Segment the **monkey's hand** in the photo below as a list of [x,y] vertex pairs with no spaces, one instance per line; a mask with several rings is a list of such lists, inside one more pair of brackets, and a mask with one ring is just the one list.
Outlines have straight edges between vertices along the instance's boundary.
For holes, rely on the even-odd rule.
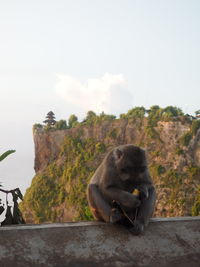
[[121,211],[117,208],[112,208],[110,216],[110,223],[117,223],[118,222],[124,217]]
[[134,195],[129,192],[113,187],[109,187],[104,189],[104,195],[111,201],[115,200],[120,206],[123,210],[127,211],[127,212],[139,207],[141,203],[141,202],[138,198],[138,197]]
[[142,200],[148,199],[149,195],[149,192],[147,186],[143,186],[139,187],[139,193],[140,191],[139,199]]
[[132,211],[134,209],[138,208],[141,204],[141,202],[139,198],[138,197],[138,196],[128,193],[127,192],[126,198],[122,199],[121,203],[120,201],[119,201],[121,208],[127,212]]
[[133,223],[135,224],[130,228],[129,229],[130,232],[135,235],[139,235],[143,233],[144,231],[144,224],[140,222],[137,220]]

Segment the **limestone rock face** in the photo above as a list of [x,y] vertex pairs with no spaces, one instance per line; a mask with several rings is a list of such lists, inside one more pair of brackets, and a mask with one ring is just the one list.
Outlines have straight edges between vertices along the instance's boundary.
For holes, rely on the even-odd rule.
[[197,132],[196,136],[191,140],[188,150],[188,152],[192,161],[194,164],[195,165],[200,166],[200,128]]
[[94,139],[98,142],[101,141],[108,145],[113,146],[124,144],[133,144],[138,145],[146,149],[149,154],[149,158],[152,158],[150,154],[156,151],[165,154],[164,158],[160,159],[164,165],[168,166],[168,165],[172,166],[176,169],[181,168],[188,164],[193,164],[200,167],[200,129],[195,137],[193,137],[188,147],[183,147],[184,155],[176,156],[175,151],[178,146],[178,143],[181,137],[186,133],[190,131],[190,124],[184,124],[180,121],[158,122],[158,126],[155,128],[158,134],[156,138],[150,140],[145,132],[146,128],[145,121],[139,128],[137,123],[135,124],[127,120],[116,120],[114,121],[106,121],[98,125],[77,127],[65,130],[49,131],[46,132],[41,129],[36,129],[33,133],[35,148],[35,164],[34,166],[36,173],[44,169],[50,163],[56,160],[60,152],[61,146],[66,136],[77,136],[78,133],[82,139]]
[[60,148],[64,140],[66,133],[64,130],[57,131],[53,131],[45,132],[40,129],[34,131],[33,135],[35,148],[35,161],[34,168],[36,172],[43,170],[49,163],[53,161],[57,158],[60,151]]

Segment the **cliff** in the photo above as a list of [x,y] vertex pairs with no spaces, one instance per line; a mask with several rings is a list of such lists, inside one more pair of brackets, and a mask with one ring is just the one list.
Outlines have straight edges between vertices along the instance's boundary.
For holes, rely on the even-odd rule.
[[[112,146],[123,144],[135,144],[143,147],[150,153],[159,151],[159,154],[165,154],[166,158],[159,157],[164,165],[170,166],[179,169],[187,165],[195,165],[200,166],[200,132],[193,138],[188,146],[183,148],[183,153],[177,157],[175,151],[179,148],[178,141],[182,136],[190,131],[190,123],[181,123],[181,121],[158,122],[158,126],[155,129],[159,135],[159,140],[153,139],[150,141],[148,137],[148,133],[145,133],[146,125],[145,120],[143,125],[138,126],[138,125],[127,120],[116,120],[114,121],[105,121],[99,125],[85,126],[81,126],[70,129],[46,132],[41,129],[35,130],[33,134],[35,147],[35,171],[38,172],[42,170],[55,160],[58,158],[61,148],[66,136],[70,136],[75,137],[80,136],[80,139],[92,139],[98,142],[102,142],[108,146]],[[172,159],[175,157],[175,161]]]
[[115,146],[122,144],[126,144],[131,143],[145,148],[147,152],[150,171],[156,187],[157,195],[157,201],[155,215],[161,217],[200,215],[200,124],[198,120],[193,121],[185,116],[174,116],[164,120],[160,118],[155,121],[150,116],[139,118],[122,116],[122,119],[105,119],[100,121],[80,123],[74,127],[63,130],[35,128],[33,132],[35,147],[35,167],[36,175],[33,179],[32,184],[25,194],[24,201],[21,206],[25,219],[29,222],[60,222],[72,220],[91,220],[92,216],[88,208],[85,194],[87,183],[97,167],[107,152]]

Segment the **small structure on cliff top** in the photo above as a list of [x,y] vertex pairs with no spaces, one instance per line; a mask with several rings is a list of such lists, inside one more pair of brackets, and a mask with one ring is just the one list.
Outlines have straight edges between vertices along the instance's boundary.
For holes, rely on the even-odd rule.
[[200,119],[200,110],[198,110],[194,113],[196,114],[196,118],[199,119]]
[[49,126],[51,126],[55,125],[56,121],[55,118],[55,114],[51,111],[49,112],[48,112],[46,116],[46,120],[44,121],[43,122]]

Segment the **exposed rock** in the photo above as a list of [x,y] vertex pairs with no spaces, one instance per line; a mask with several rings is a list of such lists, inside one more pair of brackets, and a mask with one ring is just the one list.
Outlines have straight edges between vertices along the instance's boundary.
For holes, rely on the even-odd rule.
[[[110,146],[130,143],[140,145],[145,148],[150,152],[158,150],[164,154],[163,164],[168,166],[168,163],[173,164],[175,169],[182,168],[187,164],[193,163],[198,166],[200,166],[200,129],[197,135],[192,139],[189,147],[185,148],[185,155],[183,156],[177,157],[173,154],[177,147],[178,140],[186,133],[190,130],[190,125],[181,123],[180,121],[158,122],[158,126],[154,129],[158,131],[161,143],[158,142],[158,138],[151,141],[152,142],[147,142],[148,137],[145,131],[145,122],[139,129],[138,125],[124,119],[122,120],[106,121],[99,125],[77,127],[65,130],[49,131],[45,131],[41,129],[37,129],[33,132],[35,148],[35,171],[38,172],[42,170],[50,163],[57,159],[60,152],[61,146],[64,141],[65,136],[76,136],[81,133],[80,138],[87,139],[91,138],[97,141],[105,142],[105,144],[109,144]],[[116,132],[116,138],[112,138],[112,132]],[[176,157],[175,161],[172,157]]]

